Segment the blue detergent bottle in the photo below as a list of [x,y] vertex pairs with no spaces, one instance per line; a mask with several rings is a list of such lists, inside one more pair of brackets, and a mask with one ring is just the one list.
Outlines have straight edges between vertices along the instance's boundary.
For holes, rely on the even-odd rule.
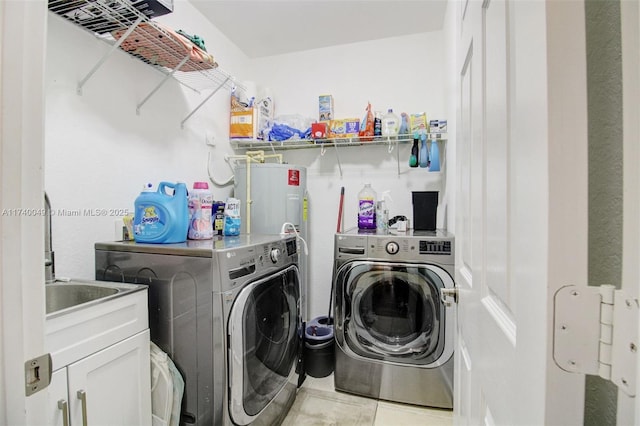
[[[178,183],[160,182],[157,191],[153,192],[148,184],[136,199],[134,204],[135,208],[133,231],[135,241],[141,243],[178,243],[187,241],[189,222],[187,191],[185,183]],[[172,194],[167,194],[167,188],[174,189]]]
[[437,140],[433,139],[431,142],[431,147],[430,158],[429,171],[431,172],[435,172],[440,171],[439,150],[438,144]]

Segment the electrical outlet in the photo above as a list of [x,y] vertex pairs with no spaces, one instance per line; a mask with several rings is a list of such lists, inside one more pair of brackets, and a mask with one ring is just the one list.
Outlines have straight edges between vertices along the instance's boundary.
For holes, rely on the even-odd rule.
[[208,146],[215,147],[214,136],[211,134],[205,134],[205,144]]

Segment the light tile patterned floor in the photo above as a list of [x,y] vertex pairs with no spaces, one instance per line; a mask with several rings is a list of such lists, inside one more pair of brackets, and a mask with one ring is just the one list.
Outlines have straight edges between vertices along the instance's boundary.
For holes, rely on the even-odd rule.
[[448,410],[424,408],[410,405],[391,403],[335,391],[333,383],[333,375],[319,379],[308,376],[299,392],[295,402],[282,426],[451,426],[453,422],[452,412]]

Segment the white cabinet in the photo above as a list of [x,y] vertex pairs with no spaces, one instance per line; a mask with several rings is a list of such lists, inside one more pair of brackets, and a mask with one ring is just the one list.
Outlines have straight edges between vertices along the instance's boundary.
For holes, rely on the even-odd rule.
[[74,426],[97,425],[151,425],[149,330],[148,329],[54,372],[49,390],[49,413],[50,425],[64,425],[64,406],[66,401],[68,409],[69,425]]
[[45,349],[51,354],[53,371],[51,384],[46,390],[48,394],[47,417],[48,425],[95,426],[146,426],[152,424],[150,363],[150,335],[148,320],[147,290],[146,286],[118,283],[120,287],[130,286],[130,290],[119,297],[115,297],[93,304],[89,303],[67,312],[61,311],[48,314],[45,323]]
[[47,425],[68,425],[68,420],[65,424],[65,417],[68,419],[68,410],[69,402],[67,381],[66,368],[63,368],[53,372],[51,382],[49,386],[46,389],[48,395],[47,400]]

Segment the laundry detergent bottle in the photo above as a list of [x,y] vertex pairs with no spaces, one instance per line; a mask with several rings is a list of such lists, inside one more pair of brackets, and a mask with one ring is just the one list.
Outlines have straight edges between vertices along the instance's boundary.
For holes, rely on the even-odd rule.
[[377,195],[370,183],[366,183],[363,188],[358,194],[358,229],[376,229],[375,212],[375,206]]
[[189,194],[188,200],[189,218],[188,238],[196,240],[207,239],[213,238],[213,223],[212,219],[213,195],[209,189],[207,182],[194,182],[193,189]]
[[[189,221],[187,190],[185,183],[177,183],[161,182],[154,193],[148,185],[135,200],[134,232],[134,241],[141,243],[178,243],[187,241]],[[167,188],[172,189],[172,193],[167,193]]]

